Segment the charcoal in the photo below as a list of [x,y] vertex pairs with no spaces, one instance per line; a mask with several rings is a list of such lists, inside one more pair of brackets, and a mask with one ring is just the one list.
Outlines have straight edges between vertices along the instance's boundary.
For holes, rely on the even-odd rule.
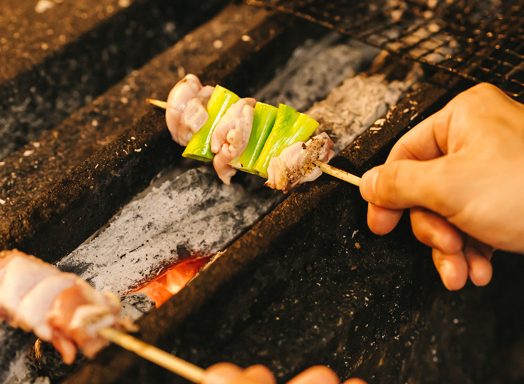
[[88,360],[80,351],[77,351],[77,355],[75,361],[70,365],[64,363],[60,354],[51,343],[45,342],[38,340],[33,347],[34,352],[28,356],[34,360],[37,369],[39,377],[37,380],[41,380],[43,384],[47,379],[47,382],[57,382],[74,369]]
[[269,211],[281,198],[281,194],[259,186],[258,190],[245,188],[236,183],[229,187],[221,183],[212,169],[205,165],[187,172],[171,181],[167,181],[140,200],[136,200],[126,206],[112,221],[109,226],[96,237],[67,256],[56,265],[63,270],[76,273],[93,285],[98,291],[111,290],[121,296],[140,284],[149,280],[179,259],[181,250],[190,254],[210,255],[222,250],[263,215]]
[[135,321],[150,310],[155,304],[155,303],[148,298],[146,294],[140,293],[132,293],[121,298],[122,304],[122,309],[120,313],[120,317],[128,317]]
[[304,113],[314,102],[322,100],[336,87],[346,79],[353,76],[368,65],[380,53],[378,49],[363,44],[352,39],[344,38],[339,33],[331,33],[316,41],[311,39],[307,40],[305,44],[295,49],[290,59],[283,68],[279,69],[276,76],[254,96],[258,100],[273,105],[286,104]]
[[35,340],[35,336],[30,333],[27,333],[19,329],[15,329],[3,322],[0,326],[0,343],[2,346],[0,349],[0,383],[8,383],[15,382],[19,383],[30,382],[36,379],[36,369],[34,360],[27,354]]
[[386,82],[383,75],[377,75],[368,77],[361,75],[348,79],[336,89],[323,101],[314,105],[308,112],[310,116],[318,120],[321,124],[317,132],[326,131],[330,134],[335,144],[333,150],[337,153],[344,149],[359,135],[368,128],[398,102],[399,98],[409,89],[411,83],[395,81],[390,83]]

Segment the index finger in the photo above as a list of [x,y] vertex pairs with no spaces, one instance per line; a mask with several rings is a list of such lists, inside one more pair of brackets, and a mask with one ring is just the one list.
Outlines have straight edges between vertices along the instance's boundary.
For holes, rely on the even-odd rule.
[[435,113],[418,124],[398,140],[392,149],[386,161],[387,164],[393,161],[406,159],[423,161],[433,159],[442,156],[447,153],[447,139],[449,126],[453,110],[453,104],[447,104],[443,109]]

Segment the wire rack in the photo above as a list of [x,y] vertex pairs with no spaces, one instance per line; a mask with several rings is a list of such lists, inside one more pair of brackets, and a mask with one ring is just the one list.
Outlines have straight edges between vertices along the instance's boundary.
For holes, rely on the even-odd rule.
[[524,94],[524,0],[405,0],[377,0],[363,1],[341,0],[337,1],[307,0],[245,0],[249,4],[269,7],[277,11],[289,13],[352,36],[368,43],[396,54],[452,73],[477,82],[488,82],[497,86],[510,95],[519,98]]

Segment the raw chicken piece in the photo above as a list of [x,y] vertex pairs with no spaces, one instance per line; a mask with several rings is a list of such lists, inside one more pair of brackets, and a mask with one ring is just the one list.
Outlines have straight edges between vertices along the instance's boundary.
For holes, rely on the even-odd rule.
[[56,297],[64,290],[73,286],[79,277],[73,273],[61,273],[57,275],[50,276],[39,283],[25,295],[19,305],[14,318],[11,324],[14,327],[19,327],[28,332],[32,331],[41,339],[45,341],[51,341],[52,330],[47,320],[47,313],[53,304]]
[[3,278],[4,278],[6,269],[4,267],[11,259],[18,255],[26,256],[25,255],[25,254],[15,249],[11,251],[1,251],[0,254],[0,285],[2,284]]
[[248,143],[252,127],[256,100],[252,98],[242,98],[228,109],[215,128],[211,140],[211,151],[216,154],[213,160],[214,167],[219,177],[226,185],[230,185],[231,177],[236,173],[236,169],[229,165],[232,160],[240,156],[246,147]]
[[314,180],[320,176],[323,172],[318,167],[313,164],[314,161],[320,161],[326,163],[334,156],[334,151],[331,149],[334,144],[327,134],[324,132],[312,138],[306,142],[298,142],[284,149],[278,157],[273,157],[270,162],[268,168],[268,179],[265,185],[275,189],[281,190],[285,193],[297,185]]
[[32,331],[44,341],[51,341],[63,356],[64,362],[70,364],[75,360],[77,345],[87,357],[92,357],[108,343],[98,335],[99,329],[107,327],[115,327],[136,331],[136,326],[127,319],[117,319],[121,306],[120,300],[113,293],[96,291],[90,285],[74,274],[61,272],[59,269],[32,256],[14,250],[0,252],[0,320],[6,320],[14,327],[20,327],[27,331]]
[[73,286],[78,278],[78,276],[72,273],[62,273],[45,278],[30,291],[24,296],[18,308],[11,325],[15,327],[19,327],[26,331],[33,331],[40,338],[45,341],[51,341],[52,335],[52,329],[47,320],[47,314],[53,304],[56,297],[63,291]]
[[108,343],[105,339],[98,335],[97,331],[102,328],[114,325],[117,321],[117,316],[120,311],[121,305],[120,300],[112,293],[95,291],[89,284],[79,278],[73,286],[61,292],[55,299],[47,316],[49,323],[53,328],[53,334],[51,340],[56,349],[61,353],[64,361],[69,364],[74,361],[76,354],[76,348],[71,348],[71,344],[79,346],[87,357],[91,358]]
[[208,118],[208,114],[206,108],[210,97],[214,90],[211,86],[202,87],[198,78],[192,74],[188,74],[176,84],[169,94],[167,102],[166,115],[166,123],[174,141],[183,146],[187,145],[191,137],[195,133],[204,125]]
[[50,276],[60,274],[59,269],[38,259],[15,250],[13,255],[2,267],[2,275],[0,286],[0,318],[11,322],[16,313],[19,305],[25,295],[35,286],[41,281]]

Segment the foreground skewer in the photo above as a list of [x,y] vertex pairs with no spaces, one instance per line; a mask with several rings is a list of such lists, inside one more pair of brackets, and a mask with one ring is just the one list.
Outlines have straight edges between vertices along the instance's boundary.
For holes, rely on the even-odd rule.
[[204,370],[201,368],[164,351],[137,339],[127,334],[111,328],[103,328],[98,332],[101,336],[125,349],[133,352],[145,359],[154,363],[195,383],[201,383],[204,376]]
[[64,363],[73,364],[79,348],[87,358],[92,358],[110,341],[195,383],[201,383],[204,377],[204,370],[155,347],[117,330],[113,327],[135,331],[137,327],[129,318],[118,318],[122,305],[118,297],[109,291],[103,292],[97,291],[85,281],[74,274],[61,271],[56,267],[24,252],[14,249],[0,251],[0,322],[4,321],[13,327],[33,332],[40,340],[51,342],[62,356]]
[[[360,186],[360,178],[354,175],[319,161],[313,162],[325,173],[354,185]],[[151,99],[147,98],[146,101],[155,106],[165,109],[167,108],[167,102],[161,101],[162,100]]]

